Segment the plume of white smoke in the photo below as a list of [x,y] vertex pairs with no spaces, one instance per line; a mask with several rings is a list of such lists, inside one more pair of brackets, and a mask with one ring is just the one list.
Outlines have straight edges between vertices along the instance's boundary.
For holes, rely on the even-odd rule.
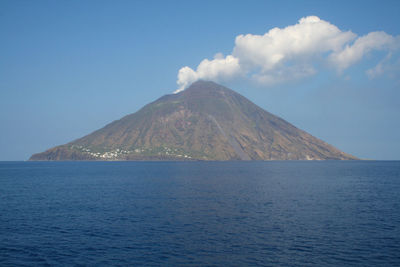
[[[232,54],[225,57],[221,54],[217,54],[212,60],[203,59],[194,71],[188,65],[179,70],[177,83],[179,88],[174,92],[180,92],[196,80],[201,79],[218,81],[231,79],[240,76],[255,82],[266,85],[298,79],[313,75],[318,72],[315,68],[315,62],[324,62],[341,72],[359,61],[373,50],[378,50],[391,52],[399,48],[400,37],[394,37],[384,32],[372,32],[364,36],[359,37],[351,31],[343,31],[334,25],[315,16],[309,16],[300,19],[297,24],[288,26],[284,28],[273,28],[263,35],[246,34],[237,36]],[[379,66],[375,71],[379,72]]]
[[213,80],[228,79],[240,73],[240,67],[239,62],[237,58],[231,55],[225,57],[221,54],[216,54],[213,60],[204,59],[198,66],[196,71],[192,70],[191,68],[186,66],[180,69],[178,75],[178,81],[177,81],[179,88],[173,93],[177,93],[184,90],[190,84],[199,79]]

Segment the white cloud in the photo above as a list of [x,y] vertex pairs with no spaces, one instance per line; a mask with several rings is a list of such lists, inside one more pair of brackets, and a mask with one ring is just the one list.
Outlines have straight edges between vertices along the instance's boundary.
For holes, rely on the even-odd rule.
[[393,52],[389,52],[386,57],[379,62],[376,66],[372,68],[367,70],[366,73],[369,78],[372,79],[385,75],[390,78],[394,79],[398,79],[398,78],[400,71],[400,56],[397,52],[396,56]]
[[[225,57],[221,54],[216,54],[213,60],[203,59],[195,70],[186,66],[179,70],[177,83],[179,88],[176,92],[182,91],[193,82],[199,79],[212,80],[216,81],[227,80],[240,76],[263,85],[269,85],[303,78],[317,73],[317,65],[331,65],[340,72],[358,62],[366,55],[372,51],[377,50],[389,52],[397,49],[400,43],[400,37],[394,37],[384,32],[372,32],[364,36],[360,37],[350,31],[343,31],[334,25],[315,16],[309,16],[300,19],[297,24],[288,26],[284,28],[274,28],[262,35],[247,34],[237,36],[232,54]],[[383,66],[377,66],[369,71],[370,77],[375,76],[384,70]]]
[[384,59],[379,62],[376,66],[372,68],[367,70],[366,73],[370,79],[373,79],[379,76],[383,75],[385,69],[389,63],[388,63],[392,56],[392,53],[389,53]]
[[264,71],[268,71],[277,67],[283,63],[292,60],[300,60],[303,58],[315,57],[319,55],[323,52],[332,51],[337,51],[341,49],[343,45],[355,38],[355,34],[350,31],[346,32],[341,31],[335,26],[314,16],[304,18],[300,19],[298,24],[281,29],[277,28],[272,29],[263,35],[254,35],[250,34],[237,36],[236,39],[233,54],[239,58],[241,63],[252,67],[259,67]]
[[197,68],[197,74],[200,79],[219,79],[230,78],[237,74],[240,70],[239,59],[231,55],[224,58],[221,54],[217,54],[213,60],[204,59]]
[[330,55],[330,59],[333,64],[341,71],[356,63],[362,59],[365,55],[373,50],[381,50],[388,51],[392,50],[396,48],[396,38],[384,32],[380,31],[381,32],[371,32],[364,36],[360,37],[351,45],[347,45],[343,50],[335,52]]

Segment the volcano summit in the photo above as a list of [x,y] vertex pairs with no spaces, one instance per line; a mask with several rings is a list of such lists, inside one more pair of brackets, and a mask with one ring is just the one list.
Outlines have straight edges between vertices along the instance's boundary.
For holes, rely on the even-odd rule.
[[213,82],[205,81],[197,81],[184,91],[177,94],[166,95],[147,105],[135,113],[123,117],[88,135],[74,141],[31,156],[30,160],[329,160],[346,160],[357,159],[353,156],[345,153],[299,129],[282,119],[264,110],[234,91]]

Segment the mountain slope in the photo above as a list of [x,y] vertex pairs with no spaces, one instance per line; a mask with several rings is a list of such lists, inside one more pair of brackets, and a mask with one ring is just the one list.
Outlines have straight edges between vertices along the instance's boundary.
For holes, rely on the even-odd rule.
[[32,155],[31,160],[313,160],[337,159],[344,160],[357,158],[343,152],[299,129],[280,118],[262,109],[234,91],[212,82],[202,81],[197,81],[184,91],[178,94],[166,95],[145,106],[137,112],[126,116],[84,137],[67,144],[52,148],[44,152]]

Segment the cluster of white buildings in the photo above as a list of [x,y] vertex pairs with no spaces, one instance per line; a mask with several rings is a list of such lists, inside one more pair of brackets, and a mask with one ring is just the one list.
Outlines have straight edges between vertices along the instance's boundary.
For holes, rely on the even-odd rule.
[[[111,151],[107,151],[102,153],[100,152],[93,152],[88,148],[84,148],[86,147],[76,145],[72,145],[73,150],[74,148],[86,153],[93,157],[101,159],[118,159],[125,155],[133,153],[135,154],[139,154],[145,152],[149,152],[151,151],[145,149],[139,148],[133,149],[135,150],[130,151],[119,149],[115,149]],[[162,147],[162,151],[158,152],[157,154],[161,156],[162,155],[191,159],[192,157],[188,155],[180,153],[179,153],[177,149],[173,149],[168,147]]]

